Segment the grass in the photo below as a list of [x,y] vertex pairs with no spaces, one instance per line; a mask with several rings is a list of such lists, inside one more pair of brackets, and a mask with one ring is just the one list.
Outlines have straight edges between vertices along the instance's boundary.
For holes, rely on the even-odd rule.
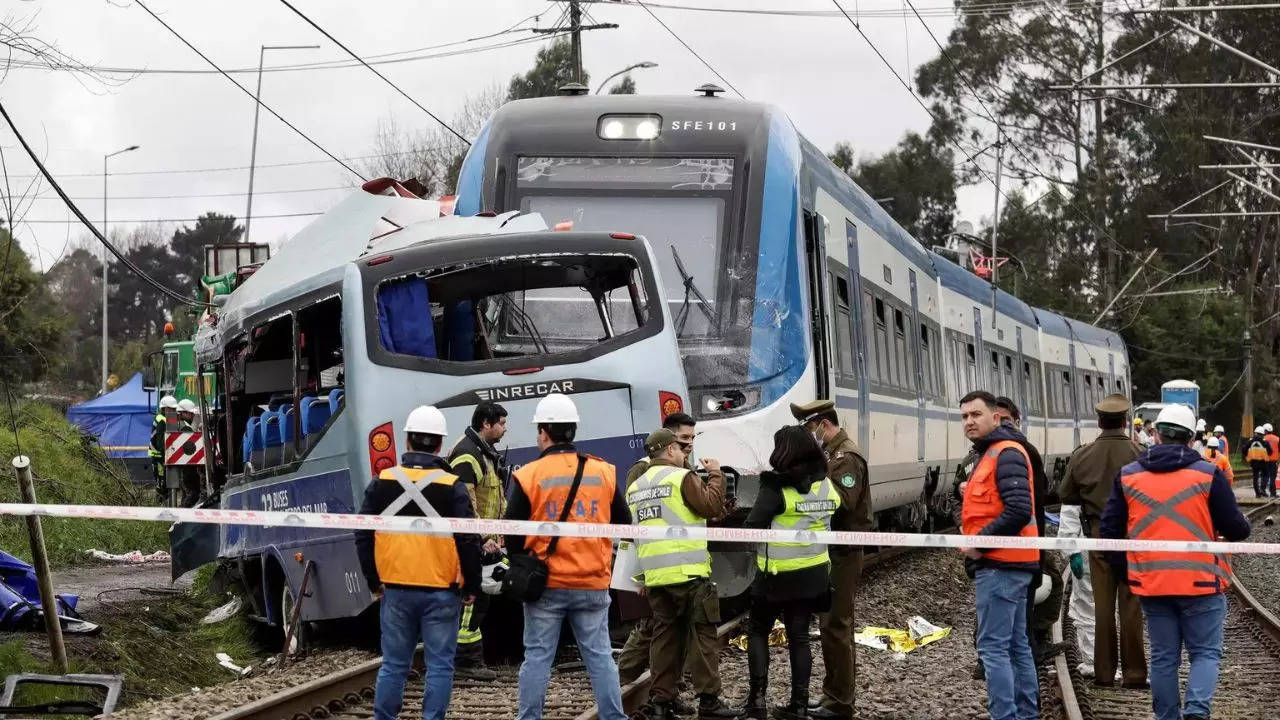
[[[141,505],[155,501],[151,487],[133,487],[123,469],[111,464],[94,442],[83,440],[80,432],[53,409],[38,403],[15,404],[12,416],[7,405],[0,405],[0,459],[4,465],[0,487],[0,502],[21,502],[21,496],[10,461],[20,453],[29,457],[35,480],[36,497],[40,502],[66,504]],[[139,549],[145,553],[168,548],[167,524],[131,521],[109,521],[75,518],[44,518],[42,522],[44,537],[51,564],[56,567],[91,562],[84,552],[91,548],[117,553]],[[27,561],[31,559],[25,520],[17,517],[2,517],[0,521],[0,549]]]

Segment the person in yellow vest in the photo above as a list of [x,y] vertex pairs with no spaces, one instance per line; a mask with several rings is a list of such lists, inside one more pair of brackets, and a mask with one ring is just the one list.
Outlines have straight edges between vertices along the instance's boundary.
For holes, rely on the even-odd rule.
[[[471,423],[450,453],[449,461],[453,471],[469,490],[478,519],[501,519],[505,510],[505,482],[508,471],[505,460],[494,447],[505,436],[508,411],[497,403],[486,401],[476,406],[472,415]],[[463,608],[459,631],[456,661],[456,676],[485,681],[496,680],[496,673],[485,666],[481,627],[489,606],[489,595],[481,593],[472,605]],[[485,536],[482,552],[484,564],[493,564],[501,559],[501,535]]]
[[[740,710],[726,706],[720,699],[719,648],[715,627],[720,620],[716,586],[710,581],[711,562],[705,539],[637,540],[637,557],[653,616],[650,649],[650,687],[647,720],[671,720],[677,716],[673,707],[677,696],[677,685],[688,658],[703,668],[695,674],[699,718],[737,718]],[[686,452],[674,433],[664,427],[649,434],[644,445],[651,460],[646,471],[630,486],[626,498],[634,522],[643,527],[706,527],[706,521],[724,514],[725,477],[716,459],[704,458],[701,463],[708,471],[707,483],[685,466]]]
[[1221,441],[1216,437],[1210,437],[1207,442],[1207,448],[1203,453],[1203,457],[1210,462],[1224,474],[1229,483],[1234,483],[1234,479],[1233,470],[1228,456],[1225,452],[1221,451],[1220,444]]
[[[443,720],[450,700],[461,606],[472,604],[481,590],[481,539],[473,534],[434,535],[360,530],[355,533],[356,549],[369,591],[381,600],[380,615],[382,662],[375,687],[374,720],[396,720],[401,710],[406,679],[411,668],[416,644],[423,643],[426,672],[422,717],[426,720]],[[475,518],[470,495],[440,454],[447,431],[444,415],[434,406],[420,406],[410,413],[404,425],[407,447],[399,465],[383,471],[366,489],[360,513],[391,516]]]
[[[600,720],[625,720],[616,664],[613,659],[608,629],[609,594],[613,547],[610,538],[507,535],[505,542],[508,553],[528,553],[542,560],[547,568],[546,588],[536,601],[524,603],[524,658],[519,671],[517,719],[541,720],[552,666],[564,621],[569,622],[594,693]],[[539,400],[533,415],[540,457],[514,471],[505,519],[556,522],[567,507],[566,522],[630,525],[632,519],[616,477],[616,468],[605,460],[579,452],[573,443],[580,418],[576,406],[568,396],[555,392]]]
[[[806,720],[809,716],[808,702],[812,660],[809,629],[815,614],[830,610],[830,558],[825,544],[813,542],[768,542],[757,547],[757,574],[751,590],[747,633],[748,647],[749,692],[743,716],[762,720],[769,715],[766,703],[769,657],[768,638],[776,620],[781,617],[787,639],[791,676],[789,703],[773,708],[772,717],[776,720]],[[811,433],[800,425],[787,425],[774,433],[774,448],[769,459],[772,470],[761,473],[759,493],[743,526],[791,531],[830,531],[832,516],[841,506],[841,496],[828,477],[827,457]]]
[[157,494],[162,500],[166,495],[164,454],[168,420],[166,412],[176,413],[178,402],[172,395],[164,395],[158,402],[157,413],[154,418],[150,436],[149,453],[152,462]]
[[[1140,600],[1146,619],[1151,654],[1150,677],[1152,704],[1156,720],[1208,720],[1219,672],[1227,604],[1224,594],[1231,574],[1226,557],[1209,553],[1135,551],[1126,553],[1109,553],[1109,559]],[[1228,541],[1243,541],[1250,533],[1250,524],[1239,511],[1233,489],[1224,474],[1192,449],[1194,414],[1185,405],[1173,404],[1163,408],[1154,423],[1159,443],[1122,469],[1113,482],[1113,488],[1101,520],[1102,538],[1160,541],[1211,542],[1220,536]],[[1185,704],[1181,695],[1179,673],[1183,646],[1187,651],[1190,663]]]
[[1266,496],[1267,462],[1269,450],[1265,441],[1265,430],[1263,426],[1257,426],[1251,439],[1246,442],[1245,449],[1245,460],[1249,463],[1251,470],[1253,487],[1256,497],[1261,498]]
[[[978,652],[987,680],[988,710],[991,718],[1000,720],[1028,720],[1038,717],[1038,678],[1028,635],[1026,593],[1035,575],[1041,572],[1039,550],[963,548],[967,573],[974,577],[978,626]],[[964,434],[971,441],[980,458],[963,489],[962,533],[967,536],[1038,536],[1033,509],[1035,504],[1030,458],[1020,443],[1024,436],[1012,427],[998,423],[996,397],[985,391],[973,391],[961,398],[960,408]]]

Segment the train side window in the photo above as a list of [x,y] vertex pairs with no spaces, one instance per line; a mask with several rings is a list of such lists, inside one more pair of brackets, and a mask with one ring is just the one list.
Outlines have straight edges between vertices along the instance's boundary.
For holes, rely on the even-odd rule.
[[831,285],[835,294],[834,309],[834,325],[835,353],[837,357],[837,374],[842,377],[853,378],[855,374],[853,359],[852,327],[849,284],[846,278],[837,276],[832,272],[833,281]]
[[997,396],[1005,394],[1001,385],[1001,381],[999,363],[999,353],[996,351],[991,351],[990,355],[991,359],[990,374],[990,386],[989,390]]
[[892,386],[896,384],[895,371],[888,334],[886,310],[884,301],[877,297],[874,301],[875,315],[874,338],[875,352],[877,356],[877,365],[879,369],[879,380],[886,385]]
[[977,374],[976,355],[976,349],[974,343],[967,343],[966,372],[966,383],[967,391],[970,392],[976,389],[976,378]]
[[894,355],[896,379],[896,384],[899,388],[908,389],[914,386],[914,374],[912,365],[910,361],[911,354],[905,332],[904,316],[900,309],[894,308]]
[[1027,406],[1026,414],[1033,414],[1037,412],[1036,403],[1036,396],[1034,390],[1034,385],[1032,377],[1030,361],[1023,360],[1023,386],[1027,394],[1026,402]]
[[936,396],[933,374],[934,366],[930,338],[930,332],[928,326],[922,323],[920,327],[920,338],[922,366],[921,373],[925,394],[930,397]]
[[[1004,365],[1004,373],[1003,382],[1006,390],[1006,394],[1012,397],[1016,394],[1016,389],[1013,374],[1012,357],[1007,354],[1003,355]],[[1019,400],[1025,402],[1025,400],[1020,398]]]
[[1063,406],[1062,410],[1065,417],[1073,417],[1072,404],[1074,400],[1074,390],[1072,384],[1071,373],[1065,369],[1061,374],[1062,378],[1063,398]]
[[[873,329],[869,336],[863,338],[866,369],[869,381],[879,381],[882,371],[882,365],[875,347],[875,334]],[[875,327],[874,316],[875,301],[870,292],[862,292],[862,309],[864,324],[864,328],[870,329]]]

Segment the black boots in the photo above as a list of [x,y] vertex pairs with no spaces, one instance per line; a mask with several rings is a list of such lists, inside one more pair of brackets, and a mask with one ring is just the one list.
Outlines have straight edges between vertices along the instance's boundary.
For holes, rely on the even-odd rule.
[[790,702],[785,705],[773,707],[772,718],[776,720],[809,720],[808,699],[808,688],[793,688]]
[[697,713],[698,719],[722,719],[737,718],[743,713],[741,709],[726,705],[719,697],[712,695],[699,695]]
[[745,705],[740,716],[752,720],[767,720],[768,713],[766,701],[767,677],[760,677],[752,676],[749,680],[749,692]]

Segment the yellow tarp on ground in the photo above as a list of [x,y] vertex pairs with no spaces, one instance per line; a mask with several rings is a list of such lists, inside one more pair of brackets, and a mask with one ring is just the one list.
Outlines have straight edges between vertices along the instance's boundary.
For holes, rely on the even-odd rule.
[[875,649],[906,653],[950,636],[951,628],[941,628],[933,625],[920,616],[914,616],[908,619],[908,630],[903,630],[870,626],[865,627],[855,635],[855,642]]

